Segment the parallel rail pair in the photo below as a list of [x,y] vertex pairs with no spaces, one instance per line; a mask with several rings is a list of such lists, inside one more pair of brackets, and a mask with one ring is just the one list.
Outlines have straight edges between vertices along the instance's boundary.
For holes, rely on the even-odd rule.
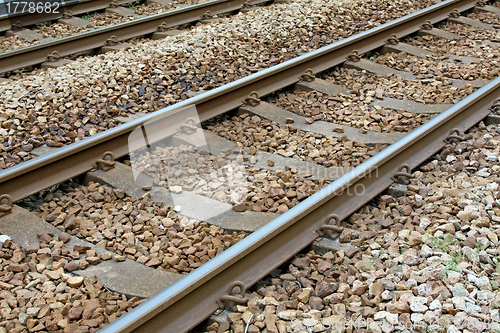
[[[15,6],[14,2],[8,8],[7,3],[13,2],[10,0],[0,4],[0,33],[12,29],[17,22],[23,27],[61,18],[66,11],[70,10],[73,15],[86,13],[108,8],[113,0],[93,0],[47,1],[52,4],[52,5],[47,12],[44,10],[40,12],[35,11],[31,13],[21,5]],[[117,0],[117,4],[124,4],[132,2],[134,0]]]
[[270,0],[213,0],[199,4],[173,10],[106,27],[91,30],[71,36],[61,38],[13,50],[0,53],[0,74],[31,66],[37,65],[47,61],[54,53],[59,57],[63,57],[100,48],[106,45],[107,41],[111,39],[114,43],[152,34],[160,28],[166,29],[201,20],[203,15],[208,11],[213,15],[225,14],[241,10],[244,6],[262,4]]

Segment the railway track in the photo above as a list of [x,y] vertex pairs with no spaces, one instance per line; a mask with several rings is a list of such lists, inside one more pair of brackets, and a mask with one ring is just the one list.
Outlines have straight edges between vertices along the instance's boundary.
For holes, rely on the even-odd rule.
[[[122,265],[107,261],[83,270],[83,274],[95,273],[100,281],[115,290],[150,299],[104,328],[102,332],[129,331],[187,331],[226,303],[244,303],[244,290],[314,241],[323,232],[337,234],[341,231],[340,222],[392,184],[395,178],[404,182],[410,171],[445,146],[447,140],[460,139],[460,133],[485,118],[498,97],[499,81],[495,68],[481,62],[472,55],[461,55],[459,59],[417,47],[419,40],[406,37],[415,34],[460,40],[445,29],[460,29],[455,26],[441,29],[431,26],[447,20],[448,24],[477,24],[456,14],[474,9],[476,5],[474,1],[447,1],[422,10],[205,93],[58,150],[0,172],[0,191],[6,204],[1,210],[9,211],[8,201],[17,202],[63,181],[87,173],[88,188],[81,190],[84,196],[96,188],[95,182],[103,184],[102,193],[117,188],[123,195],[161,202],[175,208],[160,216],[174,215],[186,224],[201,221],[237,233],[221,235],[223,245],[212,251],[210,264],[200,265],[209,258],[183,265],[179,262],[165,265],[154,256],[141,259],[151,267],[168,267],[191,272],[180,280],[180,274],[169,271],[139,268],[140,257],[114,243],[103,245],[108,252],[119,251],[133,256]],[[238,192],[229,184],[230,191],[216,191],[190,185],[183,164],[206,162],[207,154],[200,149],[208,145],[217,167],[230,166],[237,185],[245,184],[253,196],[248,203],[228,194]],[[433,100],[441,104],[425,104],[430,97],[416,94],[410,83],[405,88],[411,92],[402,98],[401,91],[387,90],[383,96],[374,88],[365,92],[356,80],[372,84],[387,74],[387,86],[392,86],[391,77],[396,76],[396,83],[415,81],[421,89],[432,87],[446,91]],[[331,104],[341,103],[345,109],[354,103],[377,110],[367,125],[360,110],[352,109],[350,119],[327,108],[307,109],[322,97],[332,95]],[[284,168],[288,182],[303,182],[289,193],[259,194],[255,185],[257,176],[276,180],[282,176]],[[19,226],[32,217],[24,209],[14,206],[11,212],[1,218],[2,232],[8,235],[20,235]],[[50,205],[43,208],[36,229],[32,234],[12,237],[24,246],[29,245],[38,232],[45,230],[43,219],[62,219]],[[70,245],[81,243],[78,237],[98,243],[104,239],[92,239],[92,234],[76,230],[63,219],[53,224],[71,234]],[[161,170],[153,168],[154,163],[178,159],[184,149],[196,157],[196,161],[184,160]],[[424,62],[427,70],[407,70],[427,57],[435,61],[435,68]],[[260,98],[293,85],[301,92],[282,91],[264,101]],[[238,110],[223,123],[211,120],[232,110]],[[251,169],[247,181],[237,173],[242,164]],[[107,255],[97,246],[93,246],[90,261],[98,254]],[[198,170],[199,177],[209,177],[214,170]],[[127,164],[112,161],[130,153]],[[161,211],[161,206],[154,206],[148,213]],[[406,115],[396,116],[399,109],[406,109]],[[128,269],[138,270],[138,275],[126,273]],[[138,171],[150,176],[138,179]],[[57,235],[61,231],[52,226],[51,232]],[[457,70],[454,63],[459,63],[465,70]],[[240,130],[250,136],[237,137]],[[496,10],[477,6],[475,10]],[[353,195],[361,188],[363,196]],[[268,174],[256,175],[262,169]],[[119,276],[112,271],[119,268]],[[493,29],[491,24],[482,28]]]
[[[70,10],[73,15],[82,14],[108,8],[112,1],[69,1],[65,2],[57,2],[51,3],[50,11],[46,12],[45,9],[41,14],[35,10],[32,14],[27,10],[21,10],[22,7],[16,8],[3,5],[0,14],[0,32],[4,32],[13,29],[14,25],[25,27],[48,21],[60,19],[66,11]],[[125,4],[130,3],[130,1],[119,1],[118,4]]]
[[22,26],[21,22],[17,21],[14,28],[7,30],[0,39],[1,52],[15,50],[24,47],[41,43],[63,37],[75,35],[82,32],[133,20],[140,17],[157,14],[177,8],[189,6],[189,4],[179,4],[166,1],[158,0],[159,2],[138,3],[120,4],[116,2],[112,3],[106,8],[84,13],[74,14],[69,8],[64,12],[60,18],[50,21],[45,21],[29,26]]
[[138,18],[130,21],[91,30],[65,37],[51,40],[17,49],[0,53],[0,73],[10,72],[19,69],[44,63],[48,67],[56,67],[67,63],[63,57],[99,49],[106,51],[117,50],[131,46],[122,42],[135,38],[150,35],[155,39],[173,35],[173,28],[198,21],[207,22],[214,21],[213,15],[220,15],[238,11],[242,9],[266,2],[267,1],[232,1],[220,0],[202,3],[157,14]]

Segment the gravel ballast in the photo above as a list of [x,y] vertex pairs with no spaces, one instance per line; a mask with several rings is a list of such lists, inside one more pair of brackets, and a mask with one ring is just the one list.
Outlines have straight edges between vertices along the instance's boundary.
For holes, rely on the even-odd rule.
[[399,75],[380,76],[360,70],[343,68],[340,68],[333,71],[332,75],[326,78],[329,82],[349,88],[359,95],[359,100],[369,102],[374,101],[378,93],[383,98],[384,96],[403,100],[411,100],[417,102],[429,104],[453,104],[464,98],[476,89],[468,84],[461,87],[451,87],[451,81],[446,82],[430,80],[414,81],[404,80]]
[[457,56],[464,56],[475,57],[481,59],[492,59],[497,60],[500,56],[500,49],[498,46],[494,46],[483,44],[479,41],[468,39],[464,39],[450,40],[431,35],[424,36],[414,36],[405,40],[403,42],[440,54],[445,54]]
[[52,237],[47,233],[39,235],[40,243],[35,245],[28,249],[23,249],[20,245],[9,240],[5,240],[0,243],[0,332],[4,333],[39,332],[69,332],[74,333],[95,332],[144,301],[136,297],[131,298],[121,294],[107,290],[94,276],[74,275],[68,265],[67,255],[70,251],[63,240]]
[[[328,181],[307,179],[308,175],[301,176],[296,168],[286,168],[286,170],[267,170],[253,165],[258,161],[255,155],[228,153],[221,153],[217,156],[209,155],[207,151],[194,147],[181,145],[177,147],[157,147],[150,153],[134,157],[134,169],[151,177],[154,185],[166,186],[171,192],[178,193],[188,191],[220,201],[234,205],[234,210],[241,211],[250,210],[260,212],[283,213],[319,190],[328,183]],[[267,160],[268,167],[274,166],[274,162]]]
[[347,167],[356,166],[387,146],[378,144],[374,147],[368,146],[363,143],[350,141],[344,137],[336,138],[310,132],[305,132],[297,129],[291,124],[285,125],[255,116],[245,114],[207,127],[223,137],[249,148],[249,152],[260,150],[305,161],[312,162],[328,167],[332,166]]
[[[314,91],[308,92],[296,91],[292,93],[286,93],[280,94],[270,101],[280,107],[305,117],[314,121],[320,120],[381,133],[402,132],[407,132],[424,123],[430,119],[430,115],[401,111],[397,111],[377,106],[373,107],[369,105],[369,101],[361,100],[356,94],[346,95],[339,94],[329,95]],[[379,91],[366,92],[377,98],[384,98]]]
[[182,273],[190,272],[245,237],[245,233],[226,234],[221,228],[183,216],[174,210],[179,208],[163,207],[162,203],[151,201],[147,193],[141,198],[127,197],[122,190],[91,182],[88,186],[73,184],[67,184],[55,193],[48,193],[44,198],[44,202],[37,211],[37,215],[61,230],[115,253],[114,260],[119,261],[129,258],[150,267]]
[[499,42],[500,40],[500,35],[496,29],[492,30],[485,30],[475,27],[452,23],[446,23],[443,29],[444,30],[452,33],[457,34],[468,39],[473,40]]
[[458,79],[467,81],[471,81],[480,79],[485,80],[491,80],[498,76],[498,62],[494,59],[490,59],[481,63],[463,64],[459,62],[439,61],[439,57],[428,57],[425,59],[403,53],[389,53],[375,57],[374,62],[396,69],[413,73],[419,79],[436,79],[441,78]]

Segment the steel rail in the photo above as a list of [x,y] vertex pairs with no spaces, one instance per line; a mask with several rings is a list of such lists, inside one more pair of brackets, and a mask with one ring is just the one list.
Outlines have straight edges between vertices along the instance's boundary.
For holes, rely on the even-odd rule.
[[[97,49],[105,45],[107,40],[115,35],[117,41],[122,41],[154,33],[160,24],[164,23],[169,27],[173,27],[200,20],[202,15],[209,10],[213,15],[227,13],[241,9],[246,0],[213,0],[202,3],[161,13],[106,27],[99,28],[74,35],[25,47],[18,49],[0,53],[0,73],[6,72],[42,63],[46,61],[48,55],[55,51],[62,57],[81,52]],[[270,0],[249,0],[252,5],[268,2]]]
[[[28,26],[47,21],[59,19],[66,11],[70,10],[73,15],[82,14],[107,8],[112,1],[113,0],[77,0],[73,1],[59,2],[58,1],[52,2],[59,4],[59,13],[53,13],[52,10],[48,13],[28,13],[30,12],[20,13],[4,14],[0,15],[0,32],[8,30],[12,28],[12,23],[21,22],[22,26]],[[133,2],[135,0],[117,0],[118,4],[124,4]],[[5,9],[5,3],[0,4],[0,9]]]
[[416,32],[422,24],[428,20],[435,23],[444,19],[455,9],[462,11],[472,8],[475,0],[448,0],[330,45],[243,78],[223,86],[142,117],[49,153],[7,169],[0,172],[0,194],[8,194],[16,201],[66,180],[82,174],[92,169],[92,165],[106,151],[112,151],[117,158],[128,154],[128,135],[136,128],[160,116],[191,105],[196,105],[200,120],[203,121],[241,106],[243,99],[253,91],[257,91],[262,96],[278,90],[297,82],[300,75],[310,68],[316,73],[333,67],[345,61],[346,57],[355,49],[364,52],[372,50],[383,45],[385,40],[394,34],[400,37]]
[[[185,332],[209,315],[218,309],[217,300],[223,295],[226,288],[233,281],[241,281],[247,287],[254,284],[293,255],[313,242],[318,236],[317,232],[330,214],[335,213],[341,220],[346,218],[383,191],[394,182],[392,178],[400,165],[407,164],[413,169],[444,147],[446,138],[454,128],[465,131],[488,115],[490,106],[500,97],[500,76],[461,101],[427,122],[318,192],[272,221],[185,277],[181,279],[102,329],[100,333],[120,332]],[[364,190],[362,195],[352,195],[360,192],[359,187]]]

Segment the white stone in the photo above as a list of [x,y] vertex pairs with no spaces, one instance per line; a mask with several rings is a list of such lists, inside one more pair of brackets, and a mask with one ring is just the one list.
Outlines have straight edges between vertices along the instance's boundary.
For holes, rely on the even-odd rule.
[[282,311],[277,314],[279,318],[283,319],[284,320],[291,320],[297,317],[297,311],[295,310],[284,310],[286,311]]
[[436,323],[438,319],[438,316],[432,311],[427,311],[424,315],[423,321],[426,323]]
[[67,284],[71,287],[73,288],[77,288],[81,286],[82,285],[84,281],[84,277],[80,276],[76,276],[72,277],[67,280]]
[[484,197],[482,202],[486,205],[488,206],[488,205],[490,206],[494,204],[495,203],[495,199],[491,196],[489,195],[485,197]]
[[442,258],[435,256],[428,258],[426,263],[431,266],[437,266],[443,263],[444,262]]
[[458,283],[451,287],[449,287],[449,289],[453,295],[454,296],[458,296],[458,297],[462,296],[466,296],[469,294],[463,284],[459,283]]
[[431,221],[427,218],[426,219],[425,217],[420,219],[420,223],[419,225],[422,229],[426,229],[427,227],[431,225]]
[[20,312],[18,316],[19,320],[19,321],[21,324],[25,324],[25,323],[28,318],[27,314],[23,312]]
[[465,246],[462,249],[462,254],[471,262],[479,262],[479,254],[469,247]]
[[375,333],[382,333],[382,331],[380,327],[380,323],[376,322],[372,322],[369,327],[370,328],[368,328],[370,332]]
[[467,273],[467,281],[474,283],[476,282],[478,278],[473,274],[469,273],[468,275]]
[[424,315],[421,313],[412,313],[410,317],[410,318],[412,322],[412,323],[416,324],[417,323],[422,322]]
[[498,185],[499,187],[498,183],[494,182],[490,183],[489,182],[486,186],[486,190],[494,190],[498,189]]
[[303,321],[302,319],[302,324],[307,327],[313,327],[321,323],[317,320],[311,319],[304,319]]
[[457,160],[457,158],[456,157],[452,155],[448,155],[446,158],[446,161],[449,163],[451,163]]
[[2,244],[7,240],[11,240],[11,237],[10,237],[6,235],[0,235],[0,243],[2,243]]
[[421,249],[420,254],[421,257],[426,258],[427,258],[433,255],[434,251],[426,244],[424,244]]
[[387,314],[389,314],[389,312],[385,311],[380,311],[374,314],[374,320],[380,320],[386,318]]
[[488,290],[481,290],[477,292],[476,297],[479,301],[487,301],[494,298],[494,293]]
[[494,309],[490,311],[490,313],[492,320],[496,321],[500,321],[500,310],[496,309]]
[[491,331],[496,332],[500,331],[500,323],[498,322],[492,322],[490,325],[490,327]]
[[487,161],[496,162],[497,162],[498,159],[496,155],[492,154],[488,155],[487,154],[485,158]]
[[267,305],[271,305],[278,306],[279,304],[277,300],[273,297],[270,296],[266,296],[261,302],[261,304],[265,306]]
[[411,279],[408,279],[405,283],[406,285],[410,287],[414,287],[417,286],[417,283],[415,279],[409,278]]
[[467,302],[466,303],[465,308],[465,312],[468,314],[476,313],[480,313],[481,311],[481,307],[477,305]]
[[382,332],[386,333],[390,333],[394,331],[395,328],[393,324],[392,326],[388,321],[384,320],[381,326]]
[[482,290],[491,290],[492,288],[488,277],[487,276],[483,276],[483,277],[477,279],[475,283],[479,289],[480,288]]
[[451,300],[454,305],[456,309],[465,311],[466,307],[465,298],[461,296],[455,296],[454,298],[453,296]]
[[381,297],[383,301],[388,301],[392,299],[393,297],[392,293],[390,291],[386,290],[383,293],[382,291]]
[[28,309],[27,307],[26,313],[31,316],[36,316],[40,310],[40,308],[38,307],[29,307]]
[[182,186],[172,186],[168,189],[170,189],[170,191],[177,194],[182,192],[183,188],[182,190]]
[[428,307],[426,305],[427,301],[428,301],[426,297],[417,297],[413,296],[409,298],[410,309],[414,312],[423,313],[427,311],[428,309]]
[[194,219],[192,220],[190,220],[187,216],[183,216],[180,220],[180,222],[179,222],[181,226],[186,227],[191,225],[196,222],[195,221]]
[[480,170],[475,174],[478,176],[486,178],[490,176],[491,174],[489,173],[487,168],[485,168]]
[[430,303],[429,308],[430,310],[434,310],[441,309],[442,307],[442,306],[441,302],[437,299],[434,300]]
[[421,296],[426,296],[432,291],[432,287],[429,285],[425,283],[424,284],[420,284],[418,287],[418,294]]
[[489,240],[485,237],[479,237],[475,240],[477,241],[477,245],[476,245],[480,250],[484,250],[485,249],[491,244]]

